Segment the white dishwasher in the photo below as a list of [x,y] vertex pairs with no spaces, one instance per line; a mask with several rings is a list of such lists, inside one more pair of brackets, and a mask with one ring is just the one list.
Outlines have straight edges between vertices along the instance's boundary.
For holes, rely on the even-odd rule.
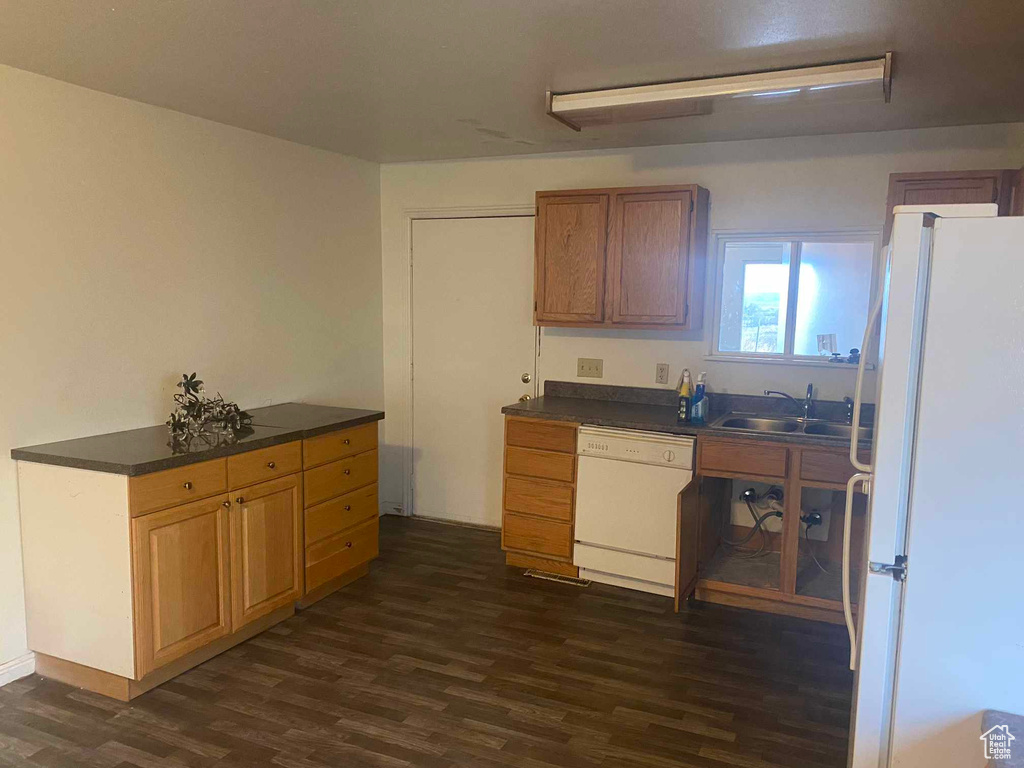
[[668,596],[673,595],[675,574],[677,496],[692,478],[695,440],[691,437],[621,429],[581,426],[578,431],[578,465],[575,525],[574,565],[580,567],[580,576],[595,581]]

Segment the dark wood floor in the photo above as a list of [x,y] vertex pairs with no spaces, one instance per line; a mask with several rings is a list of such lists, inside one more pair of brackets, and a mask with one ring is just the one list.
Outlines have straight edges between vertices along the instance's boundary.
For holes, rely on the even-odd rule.
[[0,689],[0,765],[86,766],[279,766],[301,768],[328,766],[610,767],[845,766],[851,687],[844,628],[702,604],[673,615],[670,600],[600,585],[583,588],[526,578],[504,566],[497,533],[396,518],[382,520],[382,556],[365,578],[263,634],[144,695],[127,705],[32,675]]

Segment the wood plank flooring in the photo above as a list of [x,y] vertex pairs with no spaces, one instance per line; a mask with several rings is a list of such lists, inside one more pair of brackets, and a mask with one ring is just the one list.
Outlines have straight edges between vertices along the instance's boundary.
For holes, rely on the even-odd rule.
[[381,556],[367,576],[272,629],[125,705],[33,675],[0,688],[0,765],[128,767],[200,766],[383,767],[667,768],[674,765],[707,768],[814,768],[845,765],[852,677],[847,669],[845,628],[697,603],[675,616],[671,600],[595,584],[585,588],[526,578],[503,564],[498,533],[391,517],[381,520]]

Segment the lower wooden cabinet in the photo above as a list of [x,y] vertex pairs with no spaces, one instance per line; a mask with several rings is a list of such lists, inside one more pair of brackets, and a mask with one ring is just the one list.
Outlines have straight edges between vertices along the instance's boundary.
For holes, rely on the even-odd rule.
[[[699,436],[696,478],[680,496],[677,554],[679,569],[676,596],[677,605],[693,591],[698,599],[821,621],[844,623],[841,567],[846,510],[846,482],[854,472],[847,448],[793,443],[789,445],[755,438],[726,438]],[[742,490],[749,487],[763,493],[773,485],[782,492],[783,515],[780,526],[763,537],[751,531],[750,523],[734,521],[731,511]],[[861,562],[866,521],[867,497],[857,492],[850,501],[851,562]],[[851,591],[856,612],[859,573],[851,573]]]
[[153,670],[232,632],[229,559],[228,496],[219,496],[132,519],[132,545],[135,581],[134,588],[137,677],[141,678]]
[[378,556],[378,458],[376,425],[366,425],[305,441],[305,457],[316,465],[304,470],[305,510],[304,563],[304,590],[299,605],[305,607],[367,572],[368,562]]
[[379,526],[377,519],[373,519],[356,527],[323,540],[307,549],[306,558],[306,573],[307,591],[313,593],[319,588],[377,557],[379,550],[378,540]]
[[578,569],[572,565],[573,554],[576,469],[576,424],[507,416],[504,474],[502,542],[507,564],[519,567],[530,567],[566,575],[578,575]]
[[230,514],[231,545],[232,625],[236,629],[298,599],[302,593],[303,564],[302,559],[302,505],[301,478],[297,474],[240,490],[232,503]]
[[297,474],[235,491],[237,497],[220,496],[134,518],[132,538],[135,584],[137,677],[143,676],[298,599],[302,594],[301,479]]

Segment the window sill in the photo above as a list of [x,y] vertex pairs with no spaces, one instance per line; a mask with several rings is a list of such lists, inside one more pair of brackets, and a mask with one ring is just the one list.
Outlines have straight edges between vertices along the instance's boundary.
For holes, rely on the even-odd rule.
[[[858,369],[857,364],[830,362],[826,359],[773,357],[746,355],[709,354],[705,356],[705,360],[716,362],[733,362],[820,368],[848,371],[855,374]],[[876,366],[870,363],[865,363],[865,370],[875,370]]]

